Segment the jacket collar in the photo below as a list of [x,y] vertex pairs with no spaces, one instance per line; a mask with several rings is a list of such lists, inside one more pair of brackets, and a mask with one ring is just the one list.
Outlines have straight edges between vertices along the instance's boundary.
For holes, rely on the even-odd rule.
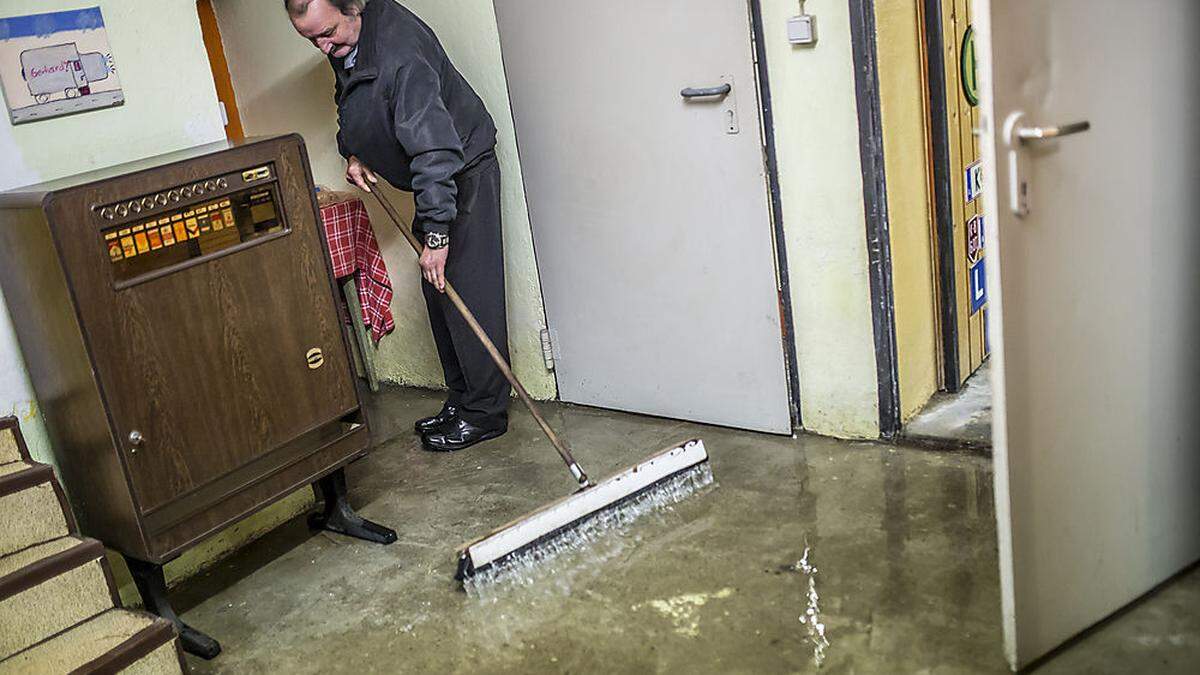
[[378,15],[377,5],[381,2],[368,3],[361,17],[362,24],[357,48],[358,52],[355,66],[347,75],[344,66],[344,59],[337,58],[330,56],[329,59],[342,83],[342,95],[344,96],[357,85],[377,79],[379,70],[377,64],[376,52],[377,44],[377,25],[381,19]]

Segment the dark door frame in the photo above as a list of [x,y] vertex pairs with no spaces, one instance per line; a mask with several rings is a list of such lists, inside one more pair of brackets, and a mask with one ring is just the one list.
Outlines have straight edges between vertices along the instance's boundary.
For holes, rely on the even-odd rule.
[[764,33],[764,23],[761,7],[761,0],[748,0],[760,98],[764,152],[774,230],[777,272],[779,280],[779,300],[783,345],[787,371],[791,413],[793,429],[802,429],[801,402],[798,364],[788,262],[784,229],[784,220],[778,166],[777,149],[774,131],[774,119]]
[[871,302],[877,369],[880,438],[891,440],[899,434],[902,422],[900,404],[894,292],[883,134],[876,39],[875,0],[849,0],[850,26],[859,126]]
[[956,276],[954,245],[954,224],[948,117],[947,104],[948,95],[945,72],[943,18],[941,0],[923,0],[925,28],[930,130],[934,195],[934,213],[937,236],[937,270],[943,390],[953,393],[960,391],[960,362]]

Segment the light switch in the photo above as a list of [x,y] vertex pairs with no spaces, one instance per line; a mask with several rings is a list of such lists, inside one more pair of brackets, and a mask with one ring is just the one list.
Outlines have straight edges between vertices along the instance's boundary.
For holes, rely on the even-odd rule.
[[788,24],[788,34],[789,42],[794,45],[813,45],[817,42],[816,27],[816,17],[812,15],[802,14],[789,19]]

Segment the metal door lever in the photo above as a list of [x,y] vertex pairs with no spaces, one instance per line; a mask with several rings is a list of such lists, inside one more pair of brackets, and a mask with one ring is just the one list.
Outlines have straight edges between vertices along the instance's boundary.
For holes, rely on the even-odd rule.
[[704,88],[686,88],[681,91],[681,96],[685,98],[693,98],[710,97],[727,96],[732,90],[732,86],[728,83],[719,86]]
[[1052,127],[1028,127],[1021,124],[1025,117],[1022,111],[1014,111],[1007,117],[1003,126],[1003,139],[1008,149],[1008,198],[1010,211],[1020,218],[1029,214],[1029,186],[1020,167],[1021,159],[1019,150],[1029,143],[1058,138],[1088,131],[1091,126],[1088,120]]
[[1018,127],[1016,136],[1023,142],[1046,140],[1085,132],[1090,130],[1090,121],[1081,121],[1064,125],[1051,127]]

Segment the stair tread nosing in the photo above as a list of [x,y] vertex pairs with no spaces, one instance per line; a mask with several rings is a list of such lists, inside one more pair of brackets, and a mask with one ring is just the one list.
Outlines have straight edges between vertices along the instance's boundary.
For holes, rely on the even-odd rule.
[[[142,612],[113,608],[0,662],[0,675],[29,675],[52,672],[56,673],[81,672],[118,672],[171,642],[175,636],[173,625],[168,621]],[[179,672],[177,662],[166,669],[158,669],[152,672]],[[173,653],[171,658],[177,661],[177,653]]]
[[23,459],[28,459],[28,451],[20,434],[19,425],[15,417],[0,417],[0,463],[6,463]]
[[35,466],[22,461],[18,460],[6,463],[0,465],[0,476],[4,476],[33,468]]
[[4,556],[0,558],[0,601],[4,600],[73,568],[103,558],[105,554],[104,546],[98,541],[69,535],[38,544]]
[[[84,539],[69,535],[41,543],[29,547],[0,557],[0,581],[41,560],[46,559],[86,543]],[[0,597],[4,597],[1,592]]]
[[[15,654],[117,606],[118,598],[102,545],[92,539],[29,563],[0,579],[0,659]],[[24,551],[12,557],[25,559],[32,552]]]
[[32,464],[13,472],[0,475],[0,515],[4,519],[0,529],[0,556],[6,556],[26,548],[68,535],[74,530],[74,521],[65,504],[65,498],[50,466],[39,464]]

